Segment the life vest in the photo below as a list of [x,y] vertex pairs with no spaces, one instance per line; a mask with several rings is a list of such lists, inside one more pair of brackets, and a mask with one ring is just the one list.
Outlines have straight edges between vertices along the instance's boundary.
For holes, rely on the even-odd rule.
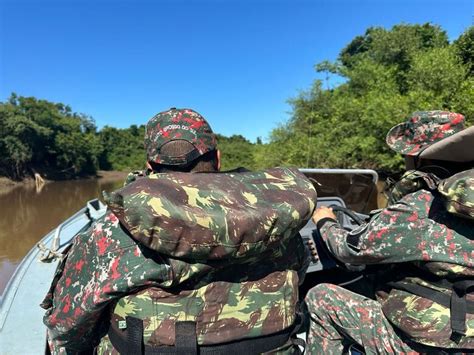
[[149,287],[121,298],[112,309],[109,331],[99,346],[99,353],[103,353],[112,347],[121,353],[137,353],[154,354],[167,353],[257,354],[279,349],[292,349],[297,352],[299,342],[294,336],[300,322],[298,311],[298,286],[302,281],[308,260],[307,252],[298,232],[310,218],[315,207],[316,193],[310,181],[296,169],[277,168],[259,172],[209,173],[177,173],[155,174],[140,178],[107,197],[109,207],[134,239],[159,255],[169,265],[172,281],[167,287]]
[[[429,211],[429,215],[418,217],[432,219],[443,225],[446,231],[443,235],[427,235],[427,248],[430,238],[446,238],[447,249],[451,243],[458,243],[464,252],[464,263],[461,265],[444,262],[419,261],[395,267],[396,272],[406,276],[401,279],[389,282],[385,285],[391,289],[387,297],[382,300],[382,308],[386,317],[412,340],[417,343],[440,348],[467,349],[474,349],[474,220],[474,168],[454,175],[449,178],[437,182],[433,192],[438,203]],[[436,181],[430,178],[429,181]]]
[[439,192],[444,196],[447,210],[454,215],[470,219],[474,219],[474,169],[470,169],[454,175],[442,181],[438,187]]

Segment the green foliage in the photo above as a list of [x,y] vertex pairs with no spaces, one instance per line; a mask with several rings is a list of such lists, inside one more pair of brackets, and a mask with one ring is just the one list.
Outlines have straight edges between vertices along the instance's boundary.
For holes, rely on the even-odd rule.
[[454,43],[454,44],[459,56],[464,64],[465,64],[468,70],[469,75],[473,76],[474,72],[474,26],[472,26],[466,30]]
[[[73,113],[69,106],[59,103],[54,103],[30,97],[20,97],[13,94],[6,102],[0,104],[0,176],[7,176],[14,179],[20,179],[38,172],[50,179],[69,178],[84,175],[94,175],[98,168],[105,170],[132,171],[145,168],[146,158],[143,142],[145,126],[132,125],[128,128],[122,129],[106,126],[97,133],[93,119],[83,114]],[[229,169],[242,166],[252,169],[257,167],[254,157],[255,145],[239,135],[228,137],[218,135],[219,147],[222,152],[222,169]],[[264,146],[260,140],[259,146]]]
[[22,97],[12,94],[8,101],[0,104],[0,174],[15,179],[19,179],[38,171],[49,177],[70,177],[83,174],[95,173],[98,166],[97,156],[101,149],[96,136],[94,122],[90,117],[72,112],[70,107],[30,97]]
[[234,135],[226,137],[217,133],[218,146],[221,153],[222,170],[229,170],[238,167],[244,167],[252,170],[256,168],[256,162],[254,156],[255,145],[240,135]]
[[111,170],[126,171],[139,170],[144,168],[146,157],[143,144],[143,140],[145,129],[144,125],[139,126],[133,125],[126,129],[118,129],[113,127],[105,126],[99,133],[99,137],[100,143],[103,149],[102,153],[99,157],[100,167],[105,170]]
[[317,167],[340,168],[361,167],[394,171],[402,168],[402,158],[387,147],[384,138],[391,127],[405,120],[411,112],[420,110],[444,109],[463,113],[469,119],[473,117],[474,80],[472,74],[473,28],[468,29],[454,44],[449,44],[446,33],[440,27],[429,24],[419,25],[400,24],[389,30],[381,28],[369,28],[363,36],[357,36],[342,50],[337,62],[332,63],[325,61],[315,66],[317,71],[340,75],[345,79],[344,83],[330,90],[323,89],[320,81],[316,80],[311,89],[290,100],[294,112],[288,123],[273,130],[268,143],[256,155],[257,165],[294,165],[302,167]]
[[[391,127],[405,120],[412,111],[442,109],[463,113],[469,121],[474,115],[474,25],[468,29],[450,45],[446,32],[438,26],[430,24],[417,25],[399,24],[390,29],[371,27],[363,35],[355,37],[341,52],[336,62],[324,61],[314,66],[316,71],[324,73],[328,82],[333,74],[345,79],[343,83],[331,89],[324,89],[321,81],[316,80],[310,89],[289,101],[293,108],[292,118],[271,131],[268,143],[263,143],[260,136],[255,144],[239,135],[227,137],[218,134],[218,142],[222,155],[222,169],[226,170],[240,166],[255,169],[280,165],[284,166],[342,168],[370,168],[394,171],[402,168],[402,157],[391,151],[385,143],[385,135]],[[97,168],[129,171],[144,168],[145,154],[143,146],[144,126],[133,125],[124,130],[106,126],[97,133],[93,119],[85,115],[74,113],[68,105],[12,95],[5,103],[0,103],[0,175],[20,178],[37,170],[68,177],[95,173]]]
[[452,100],[454,95],[458,93],[466,75],[466,68],[460,62],[460,60],[455,51],[452,47],[444,47],[446,48],[432,49],[414,54],[412,59],[411,68],[407,75],[407,80],[410,94],[420,95],[420,102],[435,107],[446,107]]
[[430,24],[418,25],[408,25],[403,24],[394,26],[390,31],[379,27],[368,28],[364,36],[357,36],[341,53],[339,58],[343,66],[342,73],[346,74],[347,70],[360,63],[363,58],[368,58],[381,65],[388,68],[393,67],[395,70],[396,79],[400,92],[406,92],[407,88],[405,75],[410,69],[413,55],[420,51],[448,46],[448,40],[446,32],[439,27]]

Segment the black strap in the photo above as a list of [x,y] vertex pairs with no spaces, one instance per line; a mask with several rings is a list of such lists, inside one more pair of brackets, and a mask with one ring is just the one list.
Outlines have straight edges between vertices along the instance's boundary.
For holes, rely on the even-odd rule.
[[466,322],[466,318],[467,306],[466,302],[465,295],[461,296],[456,293],[458,292],[453,291],[451,296],[450,311],[450,315],[451,327],[454,337],[465,336],[467,331]]
[[[301,319],[297,320],[294,325],[280,332],[265,336],[240,340],[223,344],[213,345],[198,346],[196,339],[196,332],[192,335],[192,325],[185,323],[193,323],[195,328],[194,322],[176,322],[175,330],[179,331],[184,330],[184,333],[176,334],[176,346],[155,346],[143,345],[143,321],[132,317],[127,317],[127,327],[126,331],[119,330],[112,324],[109,328],[108,334],[111,342],[115,349],[122,354],[140,354],[153,355],[186,354],[217,355],[238,355],[243,354],[250,355],[268,352],[285,345],[295,331],[300,325]],[[195,343],[196,352],[189,352],[182,350],[188,347],[192,348],[191,342]],[[136,332],[141,329],[140,339],[138,342],[135,336]],[[138,350],[138,344],[142,347]],[[130,333],[135,334],[130,337]]]
[[197,347],[196,324],[195,322],[187,321],[178,322],[175,323],[175,345],[177,353],[193,355],[198,354]]
[[450,310],[451,308],[451,326],[453,333],[465,336],[467,331],[466,322],[466,313],[474,313],[474,302],[470,302],[473,309],[468,309],[468,302],[466,299],[466,295],[473,291],[474,291],[474,280],[461,280],[453,283]]
[[387,283],[387,285],[393,288],[405,291],[424,298],[429,299],[450,309],[451,328],[453,333],[452,338],[455,341],[466,335],[467,328],[466,325],[466,313],[474,313],[474,302],[466,300],[466,296],[472,289],[474,285],[474,280],[464,280],[456,282],[449,282],[448,280],[438,281],[438,284],[450,285],[451,295],[435,290],[431,288],[417,284],[409,283],[401,281]]
[[[120,348],[116,348],[122,355],[126,355],[143,354],[143,321],[140,319],[132,317],[126,317],[126,321],[127,329],[125,333],[125,337],[122,335],[118,336],[117,332],[109,332],[109,337],[112,343],[118,340],[120,343]],[[116,338],[120,336],[120,340]],[[123,336],[123,341],[121,341]]]

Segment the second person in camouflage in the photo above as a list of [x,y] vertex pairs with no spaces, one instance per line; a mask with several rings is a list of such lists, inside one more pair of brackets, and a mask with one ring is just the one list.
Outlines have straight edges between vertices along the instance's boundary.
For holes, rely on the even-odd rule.
[[416,112],[408,121],[393,128],[386,137],[389,146],[406,156],[407,166],[418,170],[407,172],[392,192],[392,204],[373,215],[368,223],[349,233],[340,226],[331,210],[327,208],[318,209],[313,217],[324,241],[335,258],[344,263],[363,265],[384,265],[383,279],[379,282],[375,300],[354,293],[335,285],[321,284],[310,290],[306,298],[312,323],[306,340],[311,354],[340,354],[353,344],[367,353],[397,353],[438,352],[442,349],[474,349],[473,279],[474,275],[474,222],[466,211],[472,212],[474,201],[465,201],[474,196],[473,169],[452,176],[447,188],[436,190],[440,179],[425,167],[435,164],[441,166],[441,170],[450,174],[473,166],[474,156],[473,146],[474,128],[464,129],[464,117],[459,114],[438,111]]

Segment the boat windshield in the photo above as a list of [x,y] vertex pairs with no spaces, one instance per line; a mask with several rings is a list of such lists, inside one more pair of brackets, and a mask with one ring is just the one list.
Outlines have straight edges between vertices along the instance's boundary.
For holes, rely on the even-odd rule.
[[340,197],[345,203],[347,207],[357,212],[367,214],[371,211],[378,208],[378,191],[377,186],[378,180],[378,176],[375,171],[366,169],[300,169],[311,181],[315,187],[319,197]]

